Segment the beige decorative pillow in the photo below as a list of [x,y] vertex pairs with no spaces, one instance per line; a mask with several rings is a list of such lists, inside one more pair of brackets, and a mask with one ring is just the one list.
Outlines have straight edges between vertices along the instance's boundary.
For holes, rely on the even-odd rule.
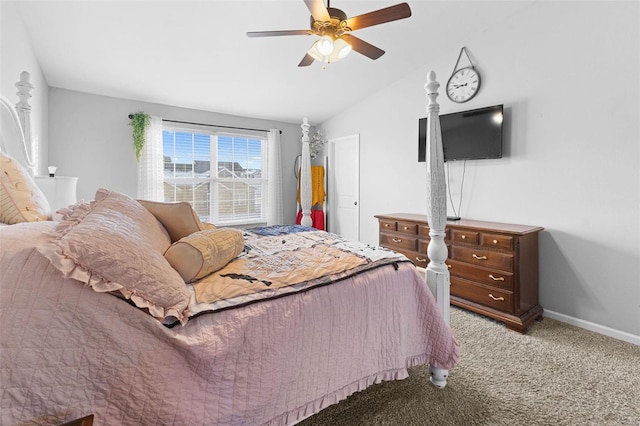
[[0,222],[7,224],[13,224],[23,222],[31,222],[49,220],[51,219],[51,208],[45,196],[37,186],[32,178],[26,170],[13,158],[3,153],[0,153]]
[[165,229],[146,208],[132,198],[116,192],[100,189],[91,203],[79,203],[71,207],[53,232],[44,235],[38,250],[59,270],[66,276],[85,283],[98,292],[118,291],[138,307],[148,309],[149,313],[160,320],[172,317],[187,323],[190,294],[181,277],[162,256],[170,244],[170,238]]
[[200,231],[183,238],[177,242],[173,243],[165,253],[165,257],[171,265],[187,283],[195,281],[211,273],[221,269],[240,254],[244,248],[244,239],[241,230],[227,228]]
[[197,214],[188,202],[167,203],[144,200],[137,201],[150,211],[156,218],[167,230],[171,238],[172,243],[195,232],[205,229]]

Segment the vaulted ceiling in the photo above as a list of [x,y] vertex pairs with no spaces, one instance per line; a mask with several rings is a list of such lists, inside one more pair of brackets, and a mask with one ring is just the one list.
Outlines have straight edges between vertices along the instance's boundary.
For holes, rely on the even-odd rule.
[[[221,1],[64,1],[50,0],[16,2],[47,82],[50,86],[97,94],[237,115],[297,123],[302,116],[308,116],[312,123],[320,123],[380,89],[427,65],[431,61],[444,55],[451,59],[452,67],[462,46],[472,41],[475,34],[506,21],[521,9],[530,6],[533,1],[408,1],[413,13],[410,18],[358,30],[355,35],[387,52],[375,61],[354,52],[341,61],[325,66],[318,62],[303,68],[296,66],[315,40],[316,36],[295,36],[260,38],[247,38],[246,31],[308,29],[310,13],[303,0]],[[331,5],[353,16],[393,5],[399,1],[334,0]]]

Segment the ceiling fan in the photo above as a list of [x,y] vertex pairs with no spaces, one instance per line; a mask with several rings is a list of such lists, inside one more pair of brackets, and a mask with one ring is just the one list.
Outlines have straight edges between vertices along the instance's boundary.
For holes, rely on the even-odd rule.
[[309,30],[288,30],[247,32],[247,37],[260,37],[302,35],[316,35],[320,37],[306,53],[298,66],[301,67],[310,65],[316,60],[328,63],[335,62],[345,57],[352,49],[374,60],[382,56],[385,51],[353,35],[351,31],[410,17],[411,11],[408,3],[402,3],[353,17],[349,18],[342,10],[330,7],[330,0],[325,7],[324,0],[303,0],[311,14]]

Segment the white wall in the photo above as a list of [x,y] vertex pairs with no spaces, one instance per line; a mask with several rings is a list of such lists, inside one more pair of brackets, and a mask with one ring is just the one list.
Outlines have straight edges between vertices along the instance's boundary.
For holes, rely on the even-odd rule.
[[33,97],[30,103],[32,107],[31,115],[32,131],[32,136],[38,145],[39,157],[37,174],[42,174],[46,172],[48,122],[47,109],[47,99],[48,87],[28,38],[21,16],[17,11],[15,4],[2,1],[0,7],[0,94],[14,105],[18,102],[16,83],[20,80],[20,75],[24,70],[31,74],[31,82],[34,86]]
[[78,199],[92,200],[98,188],[102,187],[122,192],[135,197],[137,190],[137,164],[132,144],[132,131],[128,115],[139,111],[169,119],[221,125],[262,129],[277,128],[281,130],[284,199],[285,203],[285,223],[294,223],[295,217],[297,183],[295,179],[293,165],[296,156],[300,154],[301,125],[242,117],[102,96],[51,87],[49,93],[49,134],[50,138],[49,163],[58,167],[58,175],[78,176]]
[[[538,2],[489,31],[473,34],[464,41],[484,79],[479,94],[467,104],[455,105],[444,95],[444,87],[460,50],[448,52],[447,57],[435,58],[423,68],[321,124],[328,138],[361,133],[360,169],[360,236],[366,243],[378,244],[378,227],[374,214],[404,212],[425,213],[425,164],[417,162],[418,118],[426,116],[425,82],[428,70],[435,70],[441,85],[440,94],[441,114],[503,103],[506,109],[506,135],[504,159],[467,161],[461,212],[463,218],[543,226],[546,230],[540,238],[540,304],[547,310],[640,336],[640,110],[639,106],[640,4],[636,2]],[[462,171],[461,163],[451,163],[451,188],[457,208]]]

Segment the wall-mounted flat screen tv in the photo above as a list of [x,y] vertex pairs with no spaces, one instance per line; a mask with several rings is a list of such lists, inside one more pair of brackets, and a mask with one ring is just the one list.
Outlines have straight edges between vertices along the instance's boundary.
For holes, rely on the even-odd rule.
[[[489,107],[441,115],[440,119],[443,147],[444,161],[483,159],[497,159],[502,157],[503,111],[503,104]],[[419,118],[419,143],[418,150],[419,162],[426,162],[426,144],[427,118]]]

